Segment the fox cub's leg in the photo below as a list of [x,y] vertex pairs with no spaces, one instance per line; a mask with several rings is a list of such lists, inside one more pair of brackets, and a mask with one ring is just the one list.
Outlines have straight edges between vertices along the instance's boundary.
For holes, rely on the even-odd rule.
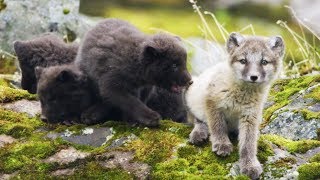
[[226,121],[225,121],[223,113],[216,108],[214,102],[209,100],[207,102],[206,112],[206,116],[208,124],[209,131],[211,135],[210,134],[210,138],[212,145],[212,151],[217,153],[215,154],[223,156],[229,155],[232,151],[233,149],[233,145],[232,145],[228,136],[228,131]]
[[[240,163],[240,167],[241,173],[248,175],[251,179],[255,179],[259,178],[260,174],[262,173],[262,169],[261,165],[256,156],[257,152],[257,148],[258,132],[259,124],[257,118],[258,116],[255,114],[252,114],[248,115],[244,115],[240,118],[239,131],[239,143]],[[253,112],[255,111],[250,111]]]
[[194,127],[192,131],[189,136],[189,142],[196,145],[200,145],[201,144],[208,139],[209,135],[208,128],[206,123],[199,120],[195,118],[191,115],[188,117],[192,116],[194,119]]

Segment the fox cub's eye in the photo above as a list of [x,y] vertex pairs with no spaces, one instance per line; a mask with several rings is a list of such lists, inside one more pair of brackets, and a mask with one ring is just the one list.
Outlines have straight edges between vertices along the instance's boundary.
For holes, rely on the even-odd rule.
[[172,63],[172,68],[175,72],[178,68],[178,65],[175,63],[173,65]]
[[265,60],[261,60],[261,64],[263,65],[267,65],[268,63],[269,62]]
[[242,64],[247,64],[247,60],[246,59],[242,59],[238,61]]

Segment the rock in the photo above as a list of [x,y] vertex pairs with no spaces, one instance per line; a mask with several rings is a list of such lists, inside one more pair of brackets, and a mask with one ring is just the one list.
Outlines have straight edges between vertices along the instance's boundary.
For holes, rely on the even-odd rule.
[[298,179],[299,174],[297,170],[299,166],[308,162],[310,158],[319,153],[320,151],[320,147],[318,147],[314,149],[308,150],[306,153],[302,154],[291,154],[288,152],[277,147],[277,146],[273,145],[274,155],[275,156],[272,156],[268,157],[268,161],[264,164],[264,170],[263,179],[275,179],[279,178],[281,180],[289,180]]
[[[315,112],[320,112],[320,104],[316,98],[307,97],[308,95],[318,88],[319,88],[320,84],[315,81],[315,85],[309,86],[302,88],[299,92],[295,93],[288,98],[289,103],[283,107],[273,112],[271,118],[270,122],[260,131],[265,134],[270,134],[268,133],[279,135],[293,140],[312,139],[318,139],[317,131],[320,127],[320,118],[315,115],[306,118],[306,109]],[[270,108],[269,103],[274,105],[280,102],[275,102],[271,100],[265,104],[265,109]],[[276,93],[282,93],[277,91],[279,89],[284,89],[278,84],[273,87]],[[313,77],[316,81],[318,75],[308,77]],[[294,79],[291,81],[297,81],[298,79]],[[299,80],[303,80],[303,76],[302,78]]]
[[293,140],[310,139],[316,139],[317,137],[317,129],[320,128],[320,121],[318,120],[305,120],[301,114],[288,111],[285,112],[277,113],[275,113],[275,118],[265,127],[261,130],[262,133],[267,134],[276,134]]
[[14,174],[0,174],[0,180],[8,180],[15,176],[17,173],[12,173]]
[[10,136],[8,136],[3,134],[1,135],[0,136],[0,148],[4,147],[6,144],[10,144],[15,142],[16,140],[16,139]]
[[120,167],[126,171],[127,171],[134,174],[137,178],[138,179],[147,179],[150,173],[151,167],[145,163],[133,162],[132,161],[134,157],[134,153],[133,152],[129,152],[113,151],[114,152],[109,152],[102,155],[100,158],[102,157],[106,157],[108,159],[100,163],[103,167],[109,168],[112,169],[118,167]]
[[127,143],[137,139],[138,137],[136,135],[132,134],[131,135],[124,137],[122,137],[113,141],[110,146],[107,147],[108,149],[115,148],[119,147]]
[[69,176],[74,174],[75,169],[73,168],[69,169],[60,169],[55,171],[51,173],[51,175],[56,176]]
[[24,100],[25,99],[17,101],[11,103],[7,103],[2,106],[3,107],[6,109],[8,109],[17,112],[23,113],[27,113],[29,116],[30,117],[34,117],[39,114],[41,114],[41,109],[40,102],[38,101],[34,101]]
[[230,169],[229,175],[233,177],[235,177],[241,175],[240,170],[239,162],[234,162],[236,163],[233,163]]
[[[64,149],[58,152],[52,156],[44,160],[44,162],[49,163],[55,163],[55,162],[60,164],[60,165],[64,164],[68,164],[76,161],[77,160],[86,158],[89,154],[90,153],[86,153],[79,151],[72,147],[67,148],[69,149]],[[61,174],[61,171],[60,172]]]
[[87,145],[97,147],[101,146],[113,137],[113,132],[112,128],[101,127],[99,128],[84,128],[86,129],[82,130],[82,134],[78,135],[73,134],[73,132],[71,132],[67,129],[65,132],[59,133],[54,133],[52,132],[47,135],[48,138],[55,139],[58,137],[60,137],[65,140],[76,144]]
[[320,153],[320,147],[316,147],[318,148],[311,149],[306,152],[307,153],[301,154],[296,154],[296,157],[298,157],[297,164],[300,165],[305,163],[309,161],[311,157],[312,157],[317,154]]
[[263,179],[274,179],[278,178],[287,179],[291,179],[291,177],[295,177],[292,179],[297,179],[297,176],[295,176],[295,172],[296,172],[298,166],[294,164],[296,161],[296,157],[288,152],[277,147],[278,146],[273,145],[274,155],[269,157],[268,156],[268,161],[264,164],[264,168]]
[[54,1],[46,0],[35,0],[31,1],[27,0],[5,0],[6,8],[0,12],[0,48],[9,52],[13,52],[13,47],[12,45],[15,40],[25,40],[33,38],[45,32],[56,32],[62,37],[67,36],[70,41],[81,38],[87,30],[95,24],[95,21],[79,14],[79,1],[69,0],[58,0]]
[[320,103],[317,103],[308,107],[308,110],[315,112],[320,112]]

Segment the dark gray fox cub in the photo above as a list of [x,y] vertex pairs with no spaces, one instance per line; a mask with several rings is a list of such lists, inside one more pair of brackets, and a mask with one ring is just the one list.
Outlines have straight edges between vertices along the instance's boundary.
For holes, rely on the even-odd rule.
[[[22,72],[22,87],[35,94],[37,91],[42,105],[42,116],[44,120],[50,123],[62,122],[66,120],[71,120],[79,123],[94,124],[101,122],[107,119],[123,120],[124,117],[131,118],[127,116],[117,107],[106,108],[105,104],[102,104],[101,99],[98,95],[97,89],[93,81],[89,78],[75,66],[73,64],[77,51],[78,46],[76,44],[68,45],[56,36],[51,34],[48,34],[30,41],[17,41],[14,46],[19,60]],[[162,88],[145,86],[135,90],[134,96],[144,102],[144,104],[158,113],[164,118],[171,119],[175,121],[182,122],[186,122],[186,109],[182,101],[182,94],[170,92]],[[174,83],[171,90],[180,91],[181,87]],[[148,94],[148,98],[140,96]],[[169,67],[169,69],[173,68],[176,69],[179,67]],[[37,79],[38,81],[38,90],[37,87]]]
[[86,34],[79,48],[76,60],[76,64],[89,76],[102,99],[103,103],[116,108],[120,109],[126,120],[132,120],[147,126],[158,126],[161,115],[141,101],[137,95],[142,87],[154,85],[168,90],[174,92],[180,93],[183,88],[191,83],[191,77],[186,68],[186,58],[187,54],[179,38],[166,34],[161,33],[153,35],[147,35],[138,30],[137,28],[125,21],[114,19],[108,19],[101,22]]
[[22,73],[21,87],[26,90],[30,93],[36,93],[37,89],[37,84],[34,69],[38,66],[43,67],[47,67],[56,65],[67,64],[73,62],[76,56],[78,45],[76,44],[67,44],[60,38],[56,34],[48,33],[32,40],[24,41],[14,41],[14,49],[18,59]]

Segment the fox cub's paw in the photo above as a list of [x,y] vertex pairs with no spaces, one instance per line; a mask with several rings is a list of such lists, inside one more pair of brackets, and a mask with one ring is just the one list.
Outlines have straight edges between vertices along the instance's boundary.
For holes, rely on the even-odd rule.
[[246,175],[250,177],[252,179],[258,179],[261,174],[263,171],[261,164],[260,165],[259,161],[257,161],[253,163],[240,163],[240,167],[241,173]]
[[230,143],[219,142],[212,144],[212,151],[216,153],[217,155],[221,156],[225,156],[230,155],[230,154],[233,150],[233,145]]
[[[199,145],[203,143],[208,139],[209,135],[209,133],[207,127],[197,126],[195,126],[195,127],[192,131],[189,136],[189,141],[190,143],[195,145]],[[206,126],[205,124],[204,126]]]

